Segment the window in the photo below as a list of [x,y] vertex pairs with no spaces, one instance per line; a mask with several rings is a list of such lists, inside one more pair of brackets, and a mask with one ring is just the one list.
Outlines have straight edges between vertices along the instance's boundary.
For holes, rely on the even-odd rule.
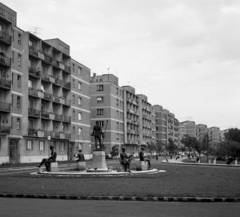
[[33,41],[29,40],[29,47],[32,47],[33,45]]
[[82,71],[81,67],[78,67],[78,74],[81,75],[82,75]]
[[18,34],[18,44],[21,45],[21,34]]
[[15,33],[13,29],[12,32],[12,39],[14,43],[14,33]]
[[45,147],[44,141],[39,141],[39,150],[42,151],[44,150],[44,145]]
[[20,118],[17,118],[17,130],[20,130]]
[[82,105],[82,98],[78,97],[78,105]]
[[73,126],[73,130],[71,131],[73,131],[73,135],[75,135],[75,126]]
[[73,79],[72,86],[73,84],[73,88],[75,88],[75,79]]
[[116,115],[118,119],[119,116],[119,111],[116,111]]
[[73,62],[72,71],[75,72],[75,64]]
[[31,140],[27,140],[27,150],[33,150],[33,141]]
[[82,83],[80,82],[78,82],[78,89],[81,90],[82,90]]
[[103,103],[103,97],[97,97],[97,103]]
[[82,120],[82,113],[80,111],[78,114],[78,120]]
[[120,105],[119,104],[119,100],[117,98],[116,100],[116,106]]
[[97,91],[103,91],[104,90],[103,85],[97,85]]
[[72,120],[75,120],[75,110],[73,110],[72,116]]
[[82,135],[82,128],[79,127],[78,130],[78,134],[79,136]]
[[117,122],[117,129],[119,129],[119,122]]
[[116,88],[116,94],[118,94],[118,88]]
[[104,121],[98,121],[99,125],[99,126],[104,127]]
[[75,95],[73,95],[73,104],[75,104]]
[[21,56],[22,55],[18,54],[18,66],[21,66]]
[[21,105],[20,101],[21,99],[18,95],[17,97],[17,108],[20,108],[20,103]]
[[21,87],[21,76],[19,75],[18,74],[17,79],[18,87]]
[[119,133],[116,134],[117,138],[115,139],[119,140]]
[[103,115],[104,111],[104,109],[97,109],[97,115]]

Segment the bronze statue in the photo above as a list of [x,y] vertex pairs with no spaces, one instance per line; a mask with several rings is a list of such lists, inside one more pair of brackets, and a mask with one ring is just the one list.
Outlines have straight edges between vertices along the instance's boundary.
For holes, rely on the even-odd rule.
[[[103,134],[102,130],[101,126],[100,126],[98,121],[96,121],[96,125],[94,126],[92,136],[94,136],[95,140],[95,144],[96,150],[98,150],[102,151],[103,149],[103,145],[101,141],[101,135],[104,139],[104,132]],[[97,145],[97,144],[97,140],[99,144],[99,149]]]

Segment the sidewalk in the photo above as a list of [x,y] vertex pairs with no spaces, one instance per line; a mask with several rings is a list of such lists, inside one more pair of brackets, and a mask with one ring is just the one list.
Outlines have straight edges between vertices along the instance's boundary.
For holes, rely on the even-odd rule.
[[186,157],[182,158],[177,159],[179,160],[173,159],[168,159],[168,162],[165,160],[160,161],[163,163],[177,164],[188,165],[204,166],[216,166],[231,167],[240,167],[239,163],[238,165],[233,164],[229,165],[225,164],[216,164],[210,163],[212,164],[207,163],[203,163],[189,162],[183,162],[184,159],[189,159]]

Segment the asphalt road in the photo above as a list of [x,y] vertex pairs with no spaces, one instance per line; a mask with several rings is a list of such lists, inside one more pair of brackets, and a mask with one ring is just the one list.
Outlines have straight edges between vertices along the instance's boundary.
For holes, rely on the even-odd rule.
[[154,217],[222,217],[240,217],[240,203],[186,203],[184,202],[180,203],[172,202],[174,203],[166,202],[131,202],[109,201],[95,201],[73,200],[67,200],[35,199],[11,198],[0,198],[0,217],[14,217],[18,216],[31,217],[38,217],[42,216],[51,217],[67,217],[78,216],[85,217],[85,216],[96,217],[147,217],[145,216]]

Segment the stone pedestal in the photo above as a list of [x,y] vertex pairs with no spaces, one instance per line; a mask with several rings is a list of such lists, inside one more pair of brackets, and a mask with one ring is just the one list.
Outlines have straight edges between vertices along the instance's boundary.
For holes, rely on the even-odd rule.
[[76,164],[77,170],[81,171],[86,170],[86,163],[84,162],[76,162]]
[[94,169],[98,168],[96,169],[102,169],[100,170],[104,169],[108,170],[105,157],[105,151],[93,151],[93,159],[92,168]]
[[146,161],[139,161],[136,166],[136,170],[139,171],[144,171],[148,170],[148,162]]
[[58,172],[58,162],[51,162],[50,167],[50,172]]

